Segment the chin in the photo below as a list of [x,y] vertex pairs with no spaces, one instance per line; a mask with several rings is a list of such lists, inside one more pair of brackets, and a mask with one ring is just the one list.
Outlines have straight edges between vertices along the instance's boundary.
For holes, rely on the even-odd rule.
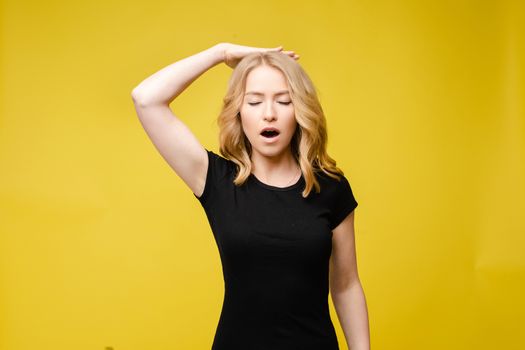
[[268,146],[262,145],[258,147],[252,147],[252,152],[254,149],[260,154],[269,157],[271,157],[279,155],[286,151],[289,146],[288,144],[288,147],[276,146]]

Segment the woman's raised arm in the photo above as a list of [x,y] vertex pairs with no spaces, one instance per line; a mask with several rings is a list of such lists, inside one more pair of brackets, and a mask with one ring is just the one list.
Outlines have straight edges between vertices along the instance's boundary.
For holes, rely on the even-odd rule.
[[172,101],[199,76],[212,67],[223,61],[222,44],[217,44],[210,48],[176,62],[164,68],[150,76],[133,89],[132,96],[137,115],[145,131],[159,153],[175,172],[197,196],[201,195],[204,189],[208,163],[207,152],[192,132],[178,117],[174,115],[169,106]]
[[[188,127],[171,111],[169,104],[179,95],[195,80],[206,71],[219,63],[224,62],[232,69],[246,55],[255,51],[280,51],[283,47],[271,48],[260,48],[224,43],[218,43],[210,48],[180,60],[158,71],[144,80],[132,90],[132,97],[137,114],[142,125],[148,136],[160,154],[181,179],[188,185],[194,194],[200,197],[204,189],[208,165],[207,152]],[[284,53],[297,58],[293,51],[285,51]]]

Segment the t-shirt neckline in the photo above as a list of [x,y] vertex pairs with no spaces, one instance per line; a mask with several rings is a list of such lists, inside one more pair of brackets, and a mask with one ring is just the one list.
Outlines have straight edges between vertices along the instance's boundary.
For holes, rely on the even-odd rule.
[[302,172],[300,178],[293,184],[289,185],[285,187],[279,187],[267,184],[261,181],[252,173],[250,173],[250,176],[256,184],[264,188],[269,190],[280,191],[288,191],[296,188],[302,184],[304,179]]

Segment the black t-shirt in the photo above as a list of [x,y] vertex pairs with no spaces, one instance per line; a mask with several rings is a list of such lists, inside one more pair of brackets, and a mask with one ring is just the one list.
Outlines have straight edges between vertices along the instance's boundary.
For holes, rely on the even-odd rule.
[[225,285],[224,301],[213,344],[212,350],[339,350],[336,334],[330,317],[328,300],[329,284],[329,262],[332,246],[332,231],[357,205],[348,181],[344,176],[339,181],[322,173],[316,175],[320,183],[321,193],[316,193],[314,188],[306,199],[301,196],[305,181],[303,175],[295,184],[285,187],[276,187],[263,183],[252,174],[242,186],[236,186],[233,182],[236,172],[236,163],[206,149],[209,161],[204,191],[198,199],[204,209],[219,250]]

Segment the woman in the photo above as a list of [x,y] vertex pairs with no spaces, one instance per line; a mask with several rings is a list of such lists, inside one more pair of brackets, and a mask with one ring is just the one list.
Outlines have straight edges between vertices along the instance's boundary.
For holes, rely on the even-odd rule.
[[[370,349],[367,307],[357,270],[354,237],[354,210],[357,204],[348,181],[333,159],[326,153],[327,134],[325,117],[312,83],[297,61],[299,55],[281,48],[260,48],[220,43],[213,47],[169,65],[141,82],[132,92],[136,110],[143,127],[159,152],[177,174],[188,186],[204,208],[220,253],[225,284],[224,302],[212,348],[216,350],[257,349],[280,350],[334,350],[339,348],[328,305],[329,290],[349,348],[353,350]],[[222,156],[202,146],[185,124],[173,114],[169,107],[170,102],[204,72],[222,62],[233,68],[222,110],[218,118],[220,149]]]

